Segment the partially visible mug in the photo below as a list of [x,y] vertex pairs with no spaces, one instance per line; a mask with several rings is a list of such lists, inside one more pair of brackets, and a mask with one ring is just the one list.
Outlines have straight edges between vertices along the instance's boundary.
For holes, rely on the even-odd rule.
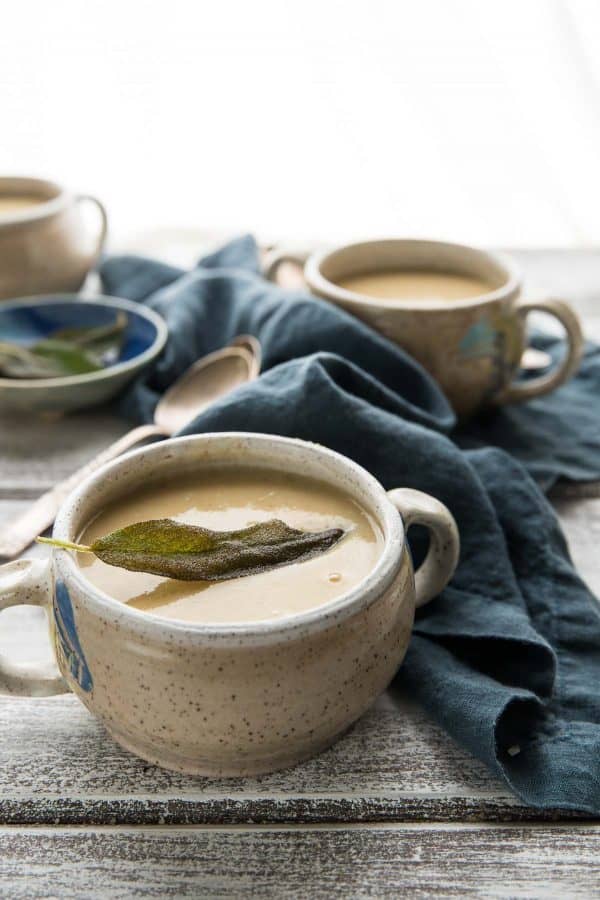
[[[171,769],[205,775],[248,775],[290,766],[326,748],[368,708],[394,677],[408,647],[415,610],[441,592],[452,575],[459,556],[459,537],[453,516],[441,502],[412,488],[386,491],[370,474],[349,459],[318,445],[284,437],[246,433],[215,433],[165,440],[125,455],[93,474],[65,502],[55,522],[54,537],[73,541],[104,507],[148,483],[160,484],[183,473],[203,474],[216,468],[248,466],[316,478],[344,493],[371,516],[382,536],[381,554],[369,574],[341,596],[304,612],[252,622],[205,624],[159,618],[112,598],[88,580],[70,552],[56,549],[51,561],[21,560],[0,566],[0,609],[19,604],[41,605],[47,609],[59,669],[0,659],[0,693],[32,696],[74,691],[90,711],[100,718],[117,741],[146,760]],[[405,534],[412,523],[427,527],[431,541],[426,557],[415,573]]]
[[[77,292],[101,253],[107,233],[107,213],[101,202],[95,197],[71,193],[57,184],[43,179],[20,177],[0,177],[0,299],[51,293]],[[98,227],[95,233],[90,233],[81,212],[83,204],[94,204],[99,215]]]
[[[522,278],[512,260],[501,254],[454,243],[405,239],[388,239],[363,242],[308,254],[281,252],[270,255],[264,273],[273,280],[281,264],[290,261],[303,265],[305,281],[313,293],[343,308],[404,348],[430,372],[439,384],[459,417],[464,419],[486,405],[523,401],[552,391],[573,375],[578,367],[583,349],[583,338],[578,317],[567,302],[557,299],[524,299],[522,291]],[[474,278],[490,288],[480,295],[463,299],[379,299],[341,287],[347,278],[393,271],[439,273]],[[531,310],[547,313],[560,321],[566,332],[565,355],[557,365],[537,377],[514,381],[527,343],[525,321]]]

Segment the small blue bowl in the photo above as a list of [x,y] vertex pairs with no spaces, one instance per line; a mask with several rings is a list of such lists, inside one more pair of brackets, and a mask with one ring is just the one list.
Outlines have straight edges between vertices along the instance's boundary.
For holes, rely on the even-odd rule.
[[127,324],[119,357],[115,362],[96,372],[48,379],[16,379],[0,377],[0,411],[39,412],[66,412],[103,403],[115,396],[129,381],[154,360],[164,347],[168,333],[167,325],[157,313],[141,305],[124,299],[101,296],[85,299],[75,295],[54,295],[41,297],[33,297],[0,303],[0,339],[28,346],[62,328],[84,326],[92,327],[110,324],[120,310],[127,314]]

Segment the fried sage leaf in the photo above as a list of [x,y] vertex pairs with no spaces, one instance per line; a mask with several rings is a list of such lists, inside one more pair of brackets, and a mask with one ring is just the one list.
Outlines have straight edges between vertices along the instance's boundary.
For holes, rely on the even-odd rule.
[[72,327],[56,330],[48,337],[28,347],[10,342],[0,342],[0,376],[24,379],[31,378],[48,378],[82,374],[96,371],[117,360],[121,349],[127,324],[127,316],[120,311],[113,322],[103,326],[79,327]]
[[0,376],[23,379],[51,378],[96,371],[102,367],[101,362],[93,355],[79,347],[55,339],[47,339],[31,348],[6,342],[0,342]]
[[107,356],[116,357],[122,346],[128,321],[128,317],[123,311],[119,311],[114,321],[106,325],[86,327],[71,327],[60,329],[52,333],[51,338],[55,340],[61,340],[85,349],[97,356],[103,357]]
[[38,537],[40,542],[67,549],[93,553],[105,563],[133,571],[139,571],[185,581],[199,580],[220,581],[259,573],[268,569],[306,560],[333,547],[344,535],[343,529],[334,528],[319,532],[308,532],[292,528],[282,521],[274,519],[234,531],[216,531],[167,519],[158,519],[133,524],[102,537],[89,546]]

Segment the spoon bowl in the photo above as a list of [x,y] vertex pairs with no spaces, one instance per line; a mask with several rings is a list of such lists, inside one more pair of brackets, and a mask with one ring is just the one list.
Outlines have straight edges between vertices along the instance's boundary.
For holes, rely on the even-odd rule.
[[229,393],[240,385],[256,377],[256,357],[244,345],[232,345],[207,355],[196,362],[168,389],[157,405],[154,416],[155,425],[166,435],[172,435],[184,427],[218,398]]

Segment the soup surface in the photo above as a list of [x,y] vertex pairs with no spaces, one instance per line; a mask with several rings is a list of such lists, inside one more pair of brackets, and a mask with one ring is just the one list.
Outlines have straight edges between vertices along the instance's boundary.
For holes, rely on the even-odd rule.
[[302,612],[324,604],[347,592],[373,569],[382,551],[383,539],[377,525],[361,507],[348,496],[319,481],[269,470],[222,470],[192,475],[146,487],[121,499],[119,503],[105,509],[84,531],[81,541],[88,543],[116,529],[138,521],[166,517],[216,530],[240,529],[256,522],[279,518],[294,527],[315,532],[337,526],[348,532],[333,548],[306,561],[284,566],[255,575],[219,582],[183,582],[109,566],[89,554],[77,554],[78,562],[89,580],[111,596],[138,609],[163,617],[198,623],[239,623],[273,619]]
[[338,285],[347,290],[379,299],[387,300],[457,300],[470,298],[490,292],[494,288],[487,282],[478,278],[450,273],[427,271],[397,270],[399,271],[383,271],[354,275],[337,281]]
[[0,217],[6,217],[16,213],[20,213],[27,209],[44,202],[46,202],[46,198],[42,198],[34,195],[0,195]]

